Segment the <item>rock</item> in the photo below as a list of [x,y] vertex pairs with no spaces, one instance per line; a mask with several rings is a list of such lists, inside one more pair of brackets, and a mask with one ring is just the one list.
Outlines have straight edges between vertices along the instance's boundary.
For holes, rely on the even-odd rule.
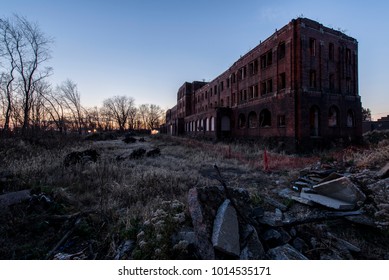
[[160,155],[161,153],[159,148],[155,148],[155,149],[148,151],[146,154],[147,157],[155,157]]
[[302,204],[309,205],[309,206],[313,206],[314,204],[311,200],[307,199],[301,197],[296,195],[297,193],[287,188],[285,188],[278,192],[278,195],[284,198],[293,200]]
[[[265,211],[263,217],[261,217],[258,219],[257,219],[259,223],[265,224],[274,227],[281,226],[283,225],[282,218],[282,211],[281,213],[281,217],[279,212],[273,212]],[[278,210],[280,211],[279,208]]]
[[131,254],[131,253],[135,247],[135,242],[132,240],[127,240],[120,245],[114,258],[116,260],[127,259]]
[[236,210],[234,208],[231,204],[231,200],[226,199],[224,203],[219,207],[214,224],[212,237],[212,241],[214,248],[219,250],[227,254],[236,256],[240,256],[239,233],[239,228]]
[[281,209],[279,210],[285,211],[287,210],[287,206],[286,206],[280,202],[279,202],[276,200],[269,197],[264,197],[264,202],[275,207]]
[[314,202],[327,207],[330,208],[340,210],[350,210],[355,208],[355,206],[353,203],[349,203],[336,199],[322,195],[318,194],[310,193],[306,193],[303,189],[301,193],[300,192],[300,197]]
[[0,195],[0,208],[5,208],[12,205],[17,204],[30,199],[31,197],[30,190],[23,190],[21,191],[13,192]]
[[297,237],[293,240],[292,244],[295,249],[302,253],[307,250],[308,250],[309,247],[304,240],[298,237]]
[[260,240],[259,239],[258,234],[254,227],[250,225],[246,225],[246,229],[245,232],[250,232],[249,236],[245,237],[246,243],[243,247],[240,254],[240,259],[243,260],[256,260],[265,259],[266,255],[264,249]]
[[257,207],[253,208],[252,212],[252,216],[255,220],[256,219],[260,218],[264,216],[264,212],[265,212],[263,208],[261,207]]
[[275,248],[270,249],[267,253],[269,259],[274,260],[308,260],[306,257],[290,245],[288,244],[284,244],[286,245],[279,246]]
[[351,182],[351,180],[346,177],[341,177],[336,179],[327,181],[313,186],[313,190],[322,195],[342,201],[350,203],[355,205],[358,202],[365,202],[366,197],[356,185]]
[[172,243],[175,244],[182,240],[187,242],[189,244],[195,244],[196,242],[196,236],[194,230],[184,229],[176,233],[173,237]]
[[78,163],[84,164],[88,162],[96,162],[100,156],[98,152],[96,150],[92,149],[88,149],[83,151],[78,151],[72,152],[67,155],[64,160],[64,165],[67,166],[74,165]]
[[270,229],[266,231],[262,234],[262,238],[266,243],[269,247],[275,247],[279,245],[281,245],[281,234],[277,230],[270,228],[272,229]]
[[389,161],[385,166],[380,169],[376,174],[376,178],[377,177],[381,179],[384,179],[388,177],[389,177]]
[[188,204],[189,210],[194,228],[196,240],[195,244],[201,259],[208,260],[214,259],[215,255],[213,247],[209,239],[210,234],[207,229],[207,225],[205,221],[205,217],[203,215],[203,210],[201,204],[199,200],[199,196],[197,188],[191,188],[188,193]]

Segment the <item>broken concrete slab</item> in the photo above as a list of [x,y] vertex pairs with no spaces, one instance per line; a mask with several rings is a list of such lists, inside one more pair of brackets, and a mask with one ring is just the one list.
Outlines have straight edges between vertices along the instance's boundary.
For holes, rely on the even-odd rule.
[[309,200],[332,209],[341,210],[350,210],[355,208],[355,204],[346,202],[333,198],[319,194],[309,193],[303,191],[299,194],[301,198]]
[[306,257],[290,245],[288,244],[284,244],[286,245],[279,246],[275,248],[270,249],[267,254],[268,254],[269,259],[274,260],[308,260],[307,257]]
[[363,202],[366,200],[366,196],[364,194],[351,180],[346,177],[341,177],[336,179],[324,182],[313,186],[313,190],[319,194],[325,196],[338,200],[350,203],[355,205],[358,202]]
[[229,199],[226,199],[223,204],[219,207],[214,224],[212,238],[212,243],[215,249],[217,249],[227,254],[238,256],[240,255],[239,232],[239,227],[237,215],[236,211]]
[[0,208],[5,208],[12,205],[20,203],[31,198],[30,190],[22,190],[20,191],[12,192],[0,195]]
[[313,206],[314,204],[311,200],[302,198],[303,197],[297,196],[296,195],[297,193],[287,188],[286,188],[282,190],[277,194],[280,196],[284,198],[293,200],[302,204],[308,205],[309,206]]
[[260,223],[275,227],[284,225],[283,224],[283,220],[282,222],[283,216],[282,212],[278,209],[277,208],[275,212],[265,211],[263,217],[258,218],[257,221]]
[[385,166],[380,169],[376,174],[376,178],[377,177],[381,179],[383,179],[389,177],[389,161]]
[[198,196],[198,192],[196,188],[191,188],[188,193],[188,202],[189,210],[192,220],[193,226],[195,231],[196,245],[198,249],[198,252],[202,259],[207,260],[214,259],[215,255],[213,247],[209,239],[209,235],[203,214],[203,211]]
[[247,240],[245,245],[241,251],[240,255],[240,259],[243,260],[256,260],[265,259],[266,256],[265,251],[261,242],[258,236],[257,232],[253,226],[248,224],[247,226],[246,224],[247,230],[246,228],[245,232],[251,232],[251,234],[245,238],[243,239]]

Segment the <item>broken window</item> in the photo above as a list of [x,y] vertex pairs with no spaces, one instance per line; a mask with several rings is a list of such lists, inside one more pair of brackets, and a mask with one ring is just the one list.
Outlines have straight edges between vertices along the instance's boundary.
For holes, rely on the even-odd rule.
[[328,121],[328,126],[330,127],[334,127],[338,126],[339,111],[337,107],[335,106],[331,106],[329,110]]
[[350,109],[349,111],[348,109],[347,116],[347,127],[354,127],[355,125],[354,116],[354,112]]
[[278,49],[278,59],[283,59],[285,56],[286,51],[285,42],[283,42],[279,44]]
[[261,67],[261,69],[265,68],[270,65],[272,64],[272,50],[269,51],[265,54],[260,57]]
[[319,128],[320,118],[320,114],[319,110],[317,106],[312,106],[310,110],[310,135],[313,136],[319,136]]
[[315,70],[311,70],[310,73],[310,87],[312,88],[316,88],[316,72]]
[[309,43],[309,48],[310,54],[311,56],[315,56],[316,54],[316,40],[314,38],[310,38]]
[[271,114],[269,110],[267,109],[263,109],[260,114],[259,121],[261,127],[267,127],[271,126]]
[[246,121],[245,116],[244,114],[240,114],[238,118],[238,126],[241,130],[242,129],[246,127]]
[[333,43],[329,43],[329,60],[334,60],[334,45]]
[[248,122],[249,128],[256,128],[257,126],[257,114],[254,112],[250,112],[248,118]]
[[285,127],[286,123],[286,120],[285,115],[278,115],[277,120],[278,127]]
[[286,75],[285,73],[281,73],[279,77],[280,78],[279,83],[280,90],[281,89],[285,89],[286,87]]

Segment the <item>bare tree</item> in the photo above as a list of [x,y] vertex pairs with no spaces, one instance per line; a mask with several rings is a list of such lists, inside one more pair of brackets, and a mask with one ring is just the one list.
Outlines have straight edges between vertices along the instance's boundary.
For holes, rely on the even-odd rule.
[[81,105],[80,94],[77,88],[77,85],[72,81],[68,79],[61,84],[57,89],[60,95],[64,105],[65,109],[67,109],[71,115],[74,122],[79,133],[81,134],[82,130],[83,120],[83,112],[84,110]]
[[30,114],[36,83],[48,76],[51,72],[51,68],[42,66],[50,57],[50,52],[49,48],[52,42],[40,29],[37,24],[29,22],[26,18],[15,16],[11,19],[5,19],[1,20],[2,30],[2,49],[6,51],[4,54],[10,65],[8,68],[10,74],[10,79],[15,79],[14,73],[18,73],[18,80],[23,98],[23,132],[29,127],[30,122]]
[[140,105],[138,110],[139,114],[139,119],[142,123],[141,127],[145,129],[153,129],[158,128],[161,123],[163,115],[164,115],[164,110],[160,108],[160,106],[153,104],[143,104],[141,105]]
[[115,96],[104,100],[103,106],[112,116],[117,123],[121,131],[124,131],[125,128],[128,120],[132,116],[135,109],[134,99],[132,97],[124,96]]

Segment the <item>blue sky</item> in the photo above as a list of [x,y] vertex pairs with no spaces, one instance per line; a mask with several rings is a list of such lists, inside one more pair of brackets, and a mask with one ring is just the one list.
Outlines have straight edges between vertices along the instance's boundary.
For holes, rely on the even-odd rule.
[[359,41],[359,88],[363,106],[371,109],[374,119],[389,114],[389,90],[385,80],[389,78],[389,55],[388,50],[389,5],[387,1],[349,1],[329,0],[325,1],[303,0],[298,1],[270,0],[223,1],[147,0],[76,0],[59,1],[47,0],[15,0],[9,1],[0,0],[0,17],[8,17],[15,13],[37,23],[45,34],[54,38],[52,48],[52,58],[48,64],[55,69],[50,79],[54,86],[69,78],[78,85],[84,107],[101,106],[104,99],[114,95],[126,95],[134,97],[137,104],[150,103],[157,104],[165,109],[175,105],[177,89],[186,81],[201,80],[211,80],[228,68],[242,55],[294,18],[301,16],[308,17],[335,29],[339,28]]

